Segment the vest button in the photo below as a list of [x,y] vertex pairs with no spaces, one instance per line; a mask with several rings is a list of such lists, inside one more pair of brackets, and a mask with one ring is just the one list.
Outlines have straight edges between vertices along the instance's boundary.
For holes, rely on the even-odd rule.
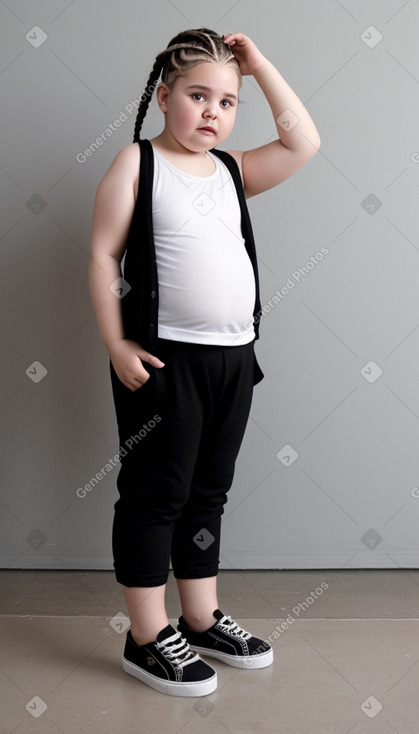
[[151,293],[151,296],[153,299],[156,298],[156,294],[157,295],[155,290],[154,289]]

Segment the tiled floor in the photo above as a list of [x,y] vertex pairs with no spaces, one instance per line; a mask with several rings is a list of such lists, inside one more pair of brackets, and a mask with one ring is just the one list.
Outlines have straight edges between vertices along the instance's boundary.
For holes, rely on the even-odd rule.
[[[167,734],[272,734],[419,734],[419,570],[273,571],[221,571],[219,577],[220,608],[258,636],[271,640],[275,657],[273,665],[263,670],[237,670],[213,659],[208,661],[218,670],[218,689],[208,697],[188,699],[159,694],[122,671],[121,658],[125,635],[114,621],[115,614],[127,614],[122,592],[112,572],[1,571],[0,734],[39,732],[43,734]],[[175,580],[170,576],[167,591],[167,607],[170,622],[175,625],[179,611]]]

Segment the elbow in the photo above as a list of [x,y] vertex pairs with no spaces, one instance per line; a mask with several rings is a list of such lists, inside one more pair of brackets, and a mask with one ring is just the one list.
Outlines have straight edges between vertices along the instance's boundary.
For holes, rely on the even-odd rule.
[[309,160],[316,155],[321,145],[321,141],[320,137],[317,132],[308,136],[303,133],[304,141],[301,146],[301,155]]
[[317,134],[310,139],[310,141],[312,152],[312,156],[313,156],[317,153],[320,148],[321,144],[321,140],[319,135]]

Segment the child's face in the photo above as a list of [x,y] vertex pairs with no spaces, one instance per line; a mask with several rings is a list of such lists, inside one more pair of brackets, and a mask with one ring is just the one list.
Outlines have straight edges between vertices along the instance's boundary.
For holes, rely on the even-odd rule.
[[[164,84],[160,85],[157,96],[160,108],[166,114],[165,127],[178,142],[189,150],[199,152],[213,148],[228,137],[234,126],[238,101],[239,83],[237,74],[231,67],[215,62],[202,62],[177,77],[171,90]],[[204,127],[211,127],[215,132],[204,131]]]

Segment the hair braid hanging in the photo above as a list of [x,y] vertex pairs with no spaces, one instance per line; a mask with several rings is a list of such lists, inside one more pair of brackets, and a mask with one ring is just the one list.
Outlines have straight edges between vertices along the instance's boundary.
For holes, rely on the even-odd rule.
[[154,64],[141,99],[136,119],[133,141],[134,143],[139,141],[142,124],[149,106],[153,92],[164,64],[164,55],[161,58],[157,57]]

